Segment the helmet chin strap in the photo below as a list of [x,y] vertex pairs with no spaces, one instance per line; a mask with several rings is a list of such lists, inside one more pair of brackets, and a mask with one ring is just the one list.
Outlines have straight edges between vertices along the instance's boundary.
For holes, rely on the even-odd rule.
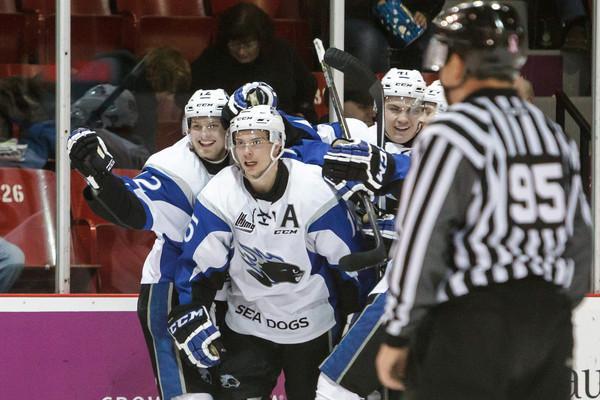
[[196,156],[204,161],[205,161],[212,164],[219,164],[223,162],[228,157],[228,153],[226,150],[224,155],[221,159],[217,160],[210,160],[202,157],[196,152],[192,143],[191,141],[192,140],[188,141],[188,147]]

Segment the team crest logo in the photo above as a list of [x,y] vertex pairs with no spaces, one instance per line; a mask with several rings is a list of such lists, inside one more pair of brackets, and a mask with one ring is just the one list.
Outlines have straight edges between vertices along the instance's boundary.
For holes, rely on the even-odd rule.
[[250,233],[255,229],[254,218],[254,212],[253,212],[251,220],[248,219],[248,215],[246,213],[242,212],[241,212],[236,221],[234,225],[234,226],[240,230],[245,232]]
[[241,252],[240,252],[243,259],[249,267],[248,273],[265,286],[270,287],[278,283],[288,282],[291,283],[299,283],[305,273],[298,266],[284,262],[282,258],[267,252],[265,253],[255,248],[251,248],[240,244]]

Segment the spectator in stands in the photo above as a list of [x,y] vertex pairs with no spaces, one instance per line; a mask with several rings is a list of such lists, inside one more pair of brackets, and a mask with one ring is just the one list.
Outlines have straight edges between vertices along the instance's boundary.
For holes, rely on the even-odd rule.
[[146,56],[145,73],[137,80],[133,89],[136,99],[140,116],[138,123],[134,129],[134,135],[141,140],[151,153],[156,149],[156,135],[161,134],[158,130],[159,122],[181,120],[184,106],[189,97],[188,92],[191,88],[191,73],[190,64],[179,51],[171,47],[160,47],[149,50]]
[[[392,67],[421,70],[421,57],[429,39],[428,21],[438,14],[444,4],[444,0],[345,0],[345,50],[359,59],[374,72],[386,72]],[[328,37],[327,32],[329,27],[327,11],[328,3],[320,0],[308,0],[308,9],[320,19],[321,37]],[[404,24],[402,29],[394,20],[399,13],[405,13],[407,9],[412,14],[412,21],[410,25]],[[315,33],[318,29],[312,28]]]
[[12,160],[4,159],[0,160],[0,166],[12,167],[44,168],[50,156],[54,158],[55,150],[55,129],[54,122],[49,120],[49,112],[45,105],[46,90],[42,81],[38,77],[30,78],[15,76],[5,78],[0,80],[0,113],[2,117],[4,134],[8,137],[17,133],[19,144],[27,146],[22,160]]
[[590,48],[590,33],[588,30],[588,19],[586,9],[584,4],[584,0],[555,0],[558,14],[561,18],[564,27],[563,32],[564,37],[563,46],[563,50],[572,50],[585,51]]
[[110,149],[118,168],[141,169],[150,154],[147,148],[142,144],[138,144],[128,140],[138,120],[137,104],[133,95],[129,90],[124,90],[104,112],[100,115],[98,120],[88,122],[92,113],[118,88],[109,84],[100,84],[90,89],[72,105],[71,114],[71,126],[75,128],[83,126],[94,126],[97,134],[101,137]]
[[215,45],[208,48],[192,63],[192,88],[216,89],[221,87],[230,93],[247,82],[264,81],[271,85],[279,95],[279,107],[287,113],[301,115],[312,122],[316,120],[313,102],[316,89],[315,79],[296,52],[289,44],[274,36],[273,22],[265,12],[255,5],[248,3],[240,3],[220,14]]
[[11,243],[0,237],[0,293],[8,292],[19,277],[24,267],[24,262],[25,258],[23,253],[19,247]]
[[[19,133],[19,143],[27,146],[23,159],[19,160],[0,159],[0,167],[44,168],[48,162],[56,157],[56,128],[55,121],[49,117],[47,109],[44,105],[45,89],[42,82],[37,78],[10,77],[0,80],[0,114],[4,122],[5,130],[10,129],[14,126]],[[131,91],[125,90],[106,110],[96,122],[100,136],[111,146],[118,167],[140,169],[150,154],[145,146],[133,143],[127,139],[136,123],[138,118],[136,103]],[[83,126],[91,114],[115,89],[114,85],[102,84],[90,89],[72,105],[72,126]]]

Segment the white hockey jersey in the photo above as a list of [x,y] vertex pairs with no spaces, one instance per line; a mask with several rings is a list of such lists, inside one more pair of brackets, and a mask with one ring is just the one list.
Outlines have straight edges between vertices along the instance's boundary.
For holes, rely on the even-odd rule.
[[147,220],[144,229],[156,232],[157,238],[144,263],[141,284],[173,281],[176,261],[180,253],[183,240],[183,233],[189,223],[193,209],[193,205],[196,197],[212,177],[196,154],[188,148],[188,137],[183,137],[177,143],[154,154],[147,161],[141,173],[134,178],[120,177],[125,181],[127,188],[135,194],[141,201],[146,211]]
[[285,167],[289,174],[283,195],[272,202],[256,199],[245,188],[242,174],[237,167],[225,168],[209,182],[198,198],[192,219],[187,231],[178,268],[182,270],[183,279],[176,278],[182,304],[192,302],[190,287],[192,282],[201,290],[215,290],[220,288],[226,273],[230,275],[230,285],[227,290],[228,310],[226,316],[226,324],[236,332],[261,337],[277,343],[301,343],[320,336],[335,325],[336,293],[335,277],[352,281],[358,291],[356,273],[342,273],[336,267],[341,257],[359,249],[359,238],[348,210],[322,178],[320,168],[293,160],[281,160],[280,168]]

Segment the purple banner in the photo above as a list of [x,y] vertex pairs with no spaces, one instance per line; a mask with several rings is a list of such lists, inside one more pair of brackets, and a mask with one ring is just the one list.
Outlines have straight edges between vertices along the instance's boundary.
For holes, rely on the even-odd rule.
[[[92,312],[88,311],[66,312],[0,312],[0,331],[2,336],[0,376],[1,399],[88,400],[160,400],[154,381],[151,365],[140,326],[135,312]],[[282,376],[273,392],[272,399],[285,400]]]
[[141,330],[135,312],[1,312],[0,317],[0,330],[2,335],[0,381],[1,399],[88,400],[159,400],[155,385],[150,361]]

